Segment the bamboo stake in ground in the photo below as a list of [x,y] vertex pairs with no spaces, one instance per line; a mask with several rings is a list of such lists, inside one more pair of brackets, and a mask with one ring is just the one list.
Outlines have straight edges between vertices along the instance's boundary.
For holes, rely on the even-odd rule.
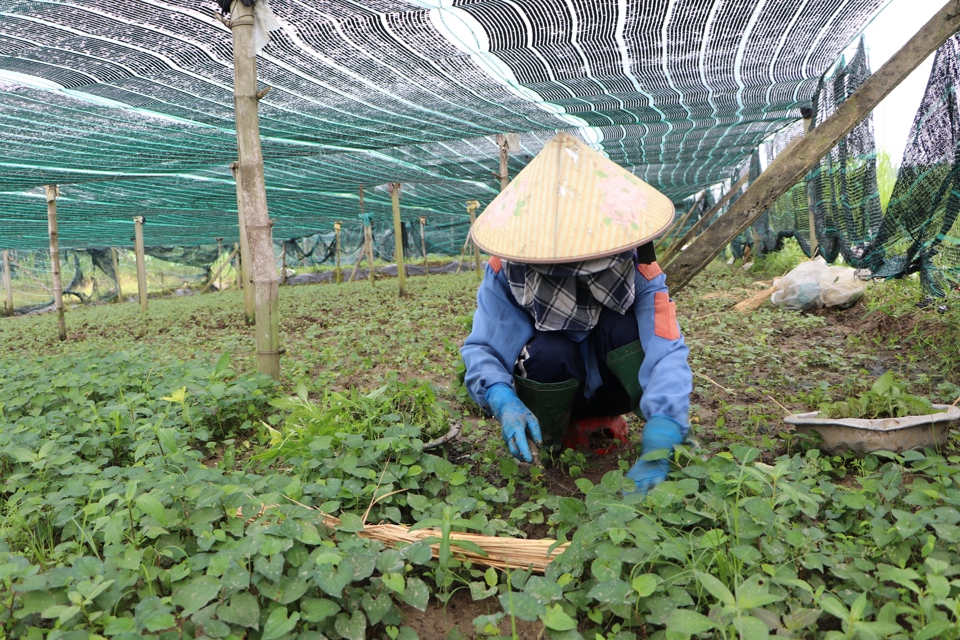
[[342,282],[341,263],[341,222],[337,221],[334,225],[335,235],[335,281],[338,285]]
[[392,203],[394,228],[395,250],[395,259],[398,272],[398,278],[399,296],[406,296],[405,281],[405,270],[403,246],[403,230],[401,218],[400,203],[400,195],[401,187],[400,183],[390,183],[389,188]]
[[5,316],[14,316],[14,311],[12,282],[10,264],[9,251],[4,250],[2,255],[3,261],[3,279],[6,297],[5,298]]
[[420,235],[423,255],[424,263],[425,275],[429,275],[428,257],[425,239],[425,222],[426,220],[424,216],[419,216],[420,230]]
[[[811,259],[816,257],[819,247],[816,233],[815,216],[811,195],[811,191],[808,187],[807,192],[809,227],[809,247]],[[804,137],[813,129],[813,110],[810,108],[802,108],[801,112],[803,116],[804,130]]]
[[660,259],[660,264],[666,264],[675,257],[685,244],[697,236],[700,231],[710,224],[710,220],[721,210],[746,183],[750,173],[745,173],[716,204],[712,207],[685,233],[680,237],[671,245]]
[[[221,263],[221,266],[217,274],[218,285],[218,289],[221,293],[224,290],[222,280],[222,273],[224,268],[223,264],[228,264],[231,262],[231,258],[228,258],[226,263]],[[218,258],[222,259],[223,254],[222,237],[216,238],[218,246]]]
[[509,158],[509,148],[507,136],[503,134],[497,134],[496,141],[499,147],[499,170],[500,190],[504,191],[509,184],[509,170],[508,166]]
[[112,264],[114,272],[114,276],[117,292],[115,302],[118,303],[122,302],[123,297],[120,273],[118,252],[116,248],[111,248],[111,252]]
[[[480,203],[474,199],[466,202],[467,207],[470,219],[470,233],[468,237],[472,238],[472,232],[476,219],[476,211]],[[481,268],[481,261],[480,250],[476,243],[472,241],[476,275],[478,279],[483,279],[483,272]]]
[[49,185],[45,187],[48,211],[48,225],[52,272],[54,301],[58,316],[58,333],[61,342],[67,339],[62,291],[61,270],[59,251],[57,212],[56,202],[59,192],[56,186]]
[[716,223],[712,225],[666,269],[668,286],[675,293],[684,287],[734,239],[761,216],[778,198],[795,185],[846,135],[860,122],[924,60],[960,29],[960,15],[956,0],[950,0],[892,57],[874,73],[828,118],[800,140],[794,147],[780,154],[774,161]]
[[146,272],[145,267],[144,238],[143,225],[146,219],[142,216],[134,217],[135,227],[135,249],[139,299],[142,312],[146,312],[148,308],[148,289]]
[[251,261],[249,243],[246,228],[242,194],[242,176],[238,163],[234,162],[230,166],[236,182],[237,188],[238,220],[239,245],[240,251],[236,259],[236,279],[238,287],[242,288],[244,299],[244,309],[245,321],[248,326],[254,325],[256,321],[256,293],[252,282],[250,270]]
[[280,284],[285,286],[286,282],[287,260],[287,243],[283,241],[281,252],[281,265]]
[[700,192],[695,199],[694,203],[685,215],[674,221],[663,235],[659,239],[656,248],[658,252],[664,245],[669,246],[668,241],[671,235],[682,230],[688,220],[698,207],[708,191],[706,190]]
[[235,250],[234,267],[236,284],[238,288],[243,288],[245,296],[248,288],[252,290],[252,284],[247,287],[243,287],[242,278],[242,259],[241,255],[242,251],[242,247],[239,242],[235,244]]
[[279,380],[280,366],[278,295],[278,280],[272,233],[272,223],[269,218],[266,197],[264,171],[259,125],[256,57],[252,46],[254,22],[254,5],[246,6],[239,0],[232,2],[230,26],[233,36],[233,53],[235,74],[235,110],[241,191],[240,195],[250,253],[249,263],[255,292],[256,340],[258,371]]
[[201,291],[201,293],[206,293],[211,287],[214,281],[219,279],[223,271],[233,260],[238,254],[239,250],[239,246],[235,244],[235,249],[231,252],[225,261],[221,262],[217,271],[216,274],[211,277]]

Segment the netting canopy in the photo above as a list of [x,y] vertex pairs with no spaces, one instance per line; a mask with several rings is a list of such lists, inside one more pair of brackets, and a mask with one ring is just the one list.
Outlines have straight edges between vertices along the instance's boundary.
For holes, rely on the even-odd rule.
[[[559,128],[580,136],[676,200],[730,176],[765,136],[798,116],[798,107],[808,106],[821,76],[886,0],[827,0],[799,3],[788,0],[419,0],[403,1],[271,0],[271,5],[283,27],[259,56],[259,79],[270,91],[260,104],[268,199],[276,238],[295,238],[328,231],[335,219],[358,225],[358,185],[367,187],[366,211],[376,217],[389,215],[389,197],[382,184],[402,182],[404,219],[445,225],[466,220],[465,199],[479,199],[485,205],[497,192],[498,151],[494,134],[519,132],[520,147],[509,160],[515,174]],[[0,246],[17,249],[42,248],[47,242],[42,184],[61,184],[60,236],[63,247],[129,246],[135,214],[147,216],[147,244],[192,245],[237,239],[236,195],[229,165],[235,158],[231,33],[218,19],[215,0],[0,0]]]

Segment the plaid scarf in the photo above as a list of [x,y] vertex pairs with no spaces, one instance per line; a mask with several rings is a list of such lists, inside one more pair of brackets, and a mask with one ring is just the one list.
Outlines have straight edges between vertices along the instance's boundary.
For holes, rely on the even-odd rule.
[[610,257],[575,263],[539,265],[503,261],[503,268],[513,295],[517,302],[533,316],[535,328],[540,331],[575,330],[589,330],[596,326],[603,306],[623,315],[632,306],[635,296],[635,264],[633,251],[627,251]]

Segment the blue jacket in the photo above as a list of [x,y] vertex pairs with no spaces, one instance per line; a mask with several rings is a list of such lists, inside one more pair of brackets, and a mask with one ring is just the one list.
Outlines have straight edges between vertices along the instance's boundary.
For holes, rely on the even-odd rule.
[[[664,276],[655,264],[636,274],[636,294],[632,309],[637,319],[640,339],[645,357],[639,373],[639,383],[643,392],[639,409],[647,419],[657,415],[669,417],[682,426],[684,437],[688,429],[689,396],[692,390],[692,373],[687,361],[689,352],[677,324],[674,304],[669,298]],[[485,392],[494,384],[503,383],[513,386],[513,371],[520,352],[533,336],[535,331],[532,316],[515,301],[505,275],[488,264],[478,293],[472,331],[461,350],[466,367],[465,383],[472,398],[484,409],[490,411]],[[582,356],[587,368],[587,377],[583,389],[586,399],[592,398],[601,383],[596,354],[591,353],[589,331],[566,331],[565,336],[580,344]]]

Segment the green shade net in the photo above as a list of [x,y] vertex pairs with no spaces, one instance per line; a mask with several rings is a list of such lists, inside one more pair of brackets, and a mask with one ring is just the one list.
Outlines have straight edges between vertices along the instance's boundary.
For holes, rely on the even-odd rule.
[[[632,0],[616,3],[559,0],[399,1],[272,0],[271,4],[284,27],[258,57],[260,82],[272,89],[259,104],[268,200],[276,238],[301,238],[331,231],[334,220],[358,226],[358,185],[368,188],[367,210],[378,222],[390,220],[389,195],[381,187],[390,182],[403,182],[403,220],[411,230],[426,216],[428,240],[457,254],[467,227],[466,199],[486,205],[498,193],[496,133],[519,133],[519,148],[510,155],[510,174],[515,175],[559,129],[583,138],[677,201],[730,177],[764,138],[797,117],[798,108],[809,104],[821,76],[886,0],[764,1]],[[130,246],[134,215],[147,216],[146,244],[177,247],[237,241],[236,196],[229,166],[236,154],[232,107],[232,48],[229,30],[214,19],[217,4],[211,0],[0,0],[0,247],[29,249],[47,246],[42,184],[60,184],[60,241],[65,248]],[[444,236],[455,227],[461,240],[451,242]]]
[[876,277],[892,278],[919,272],[925,292],[943,298],[947,288],[960,282],[960,160],[960,110],[960,36],[954,36],[937,52],[924,97],[912,125],[892,195],[875,241],[862,262]]

